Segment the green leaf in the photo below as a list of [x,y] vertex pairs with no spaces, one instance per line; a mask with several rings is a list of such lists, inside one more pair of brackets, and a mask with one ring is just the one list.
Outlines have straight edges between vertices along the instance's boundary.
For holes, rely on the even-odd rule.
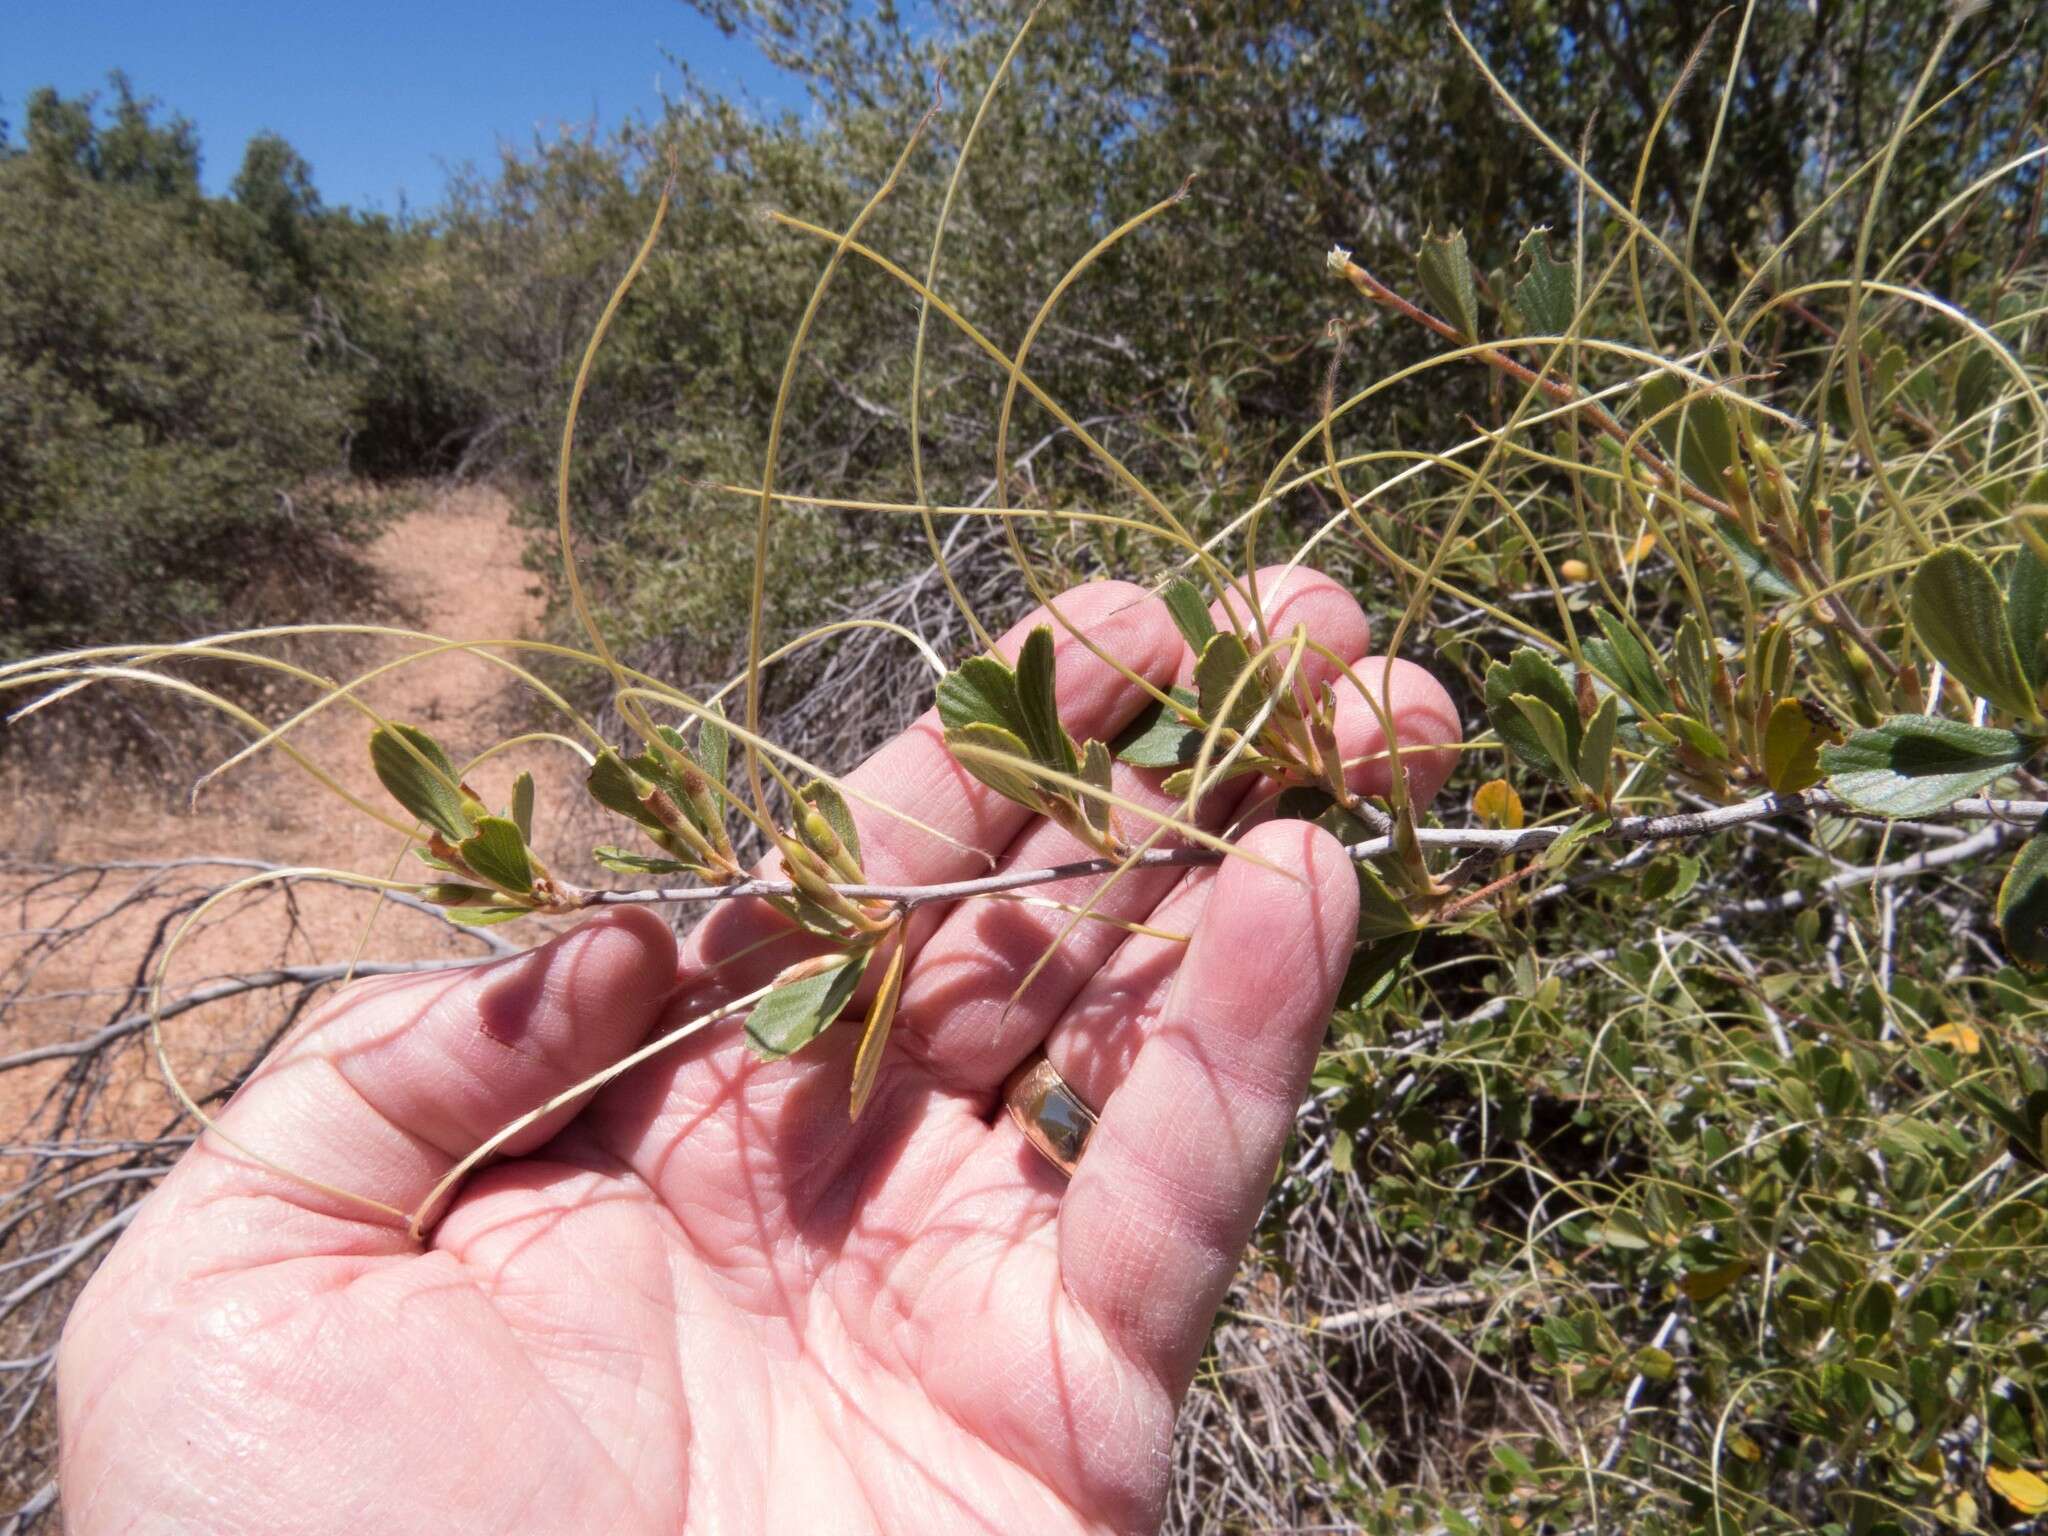
[[2036,690],[2048,682],[2048,563],[2029,545],[2023,544],[2007,571],[2005,591],[2007,625],[2024,675]]
[[1676,706],[1660,675],[1654,659],[1617,615],[1598,608],[1592,615],[1606,637],[1605,641],[1587,640],[1582,645],[1587,656],[1645,714],[1654,718],[1673,711]]
[[475,832],[458,845],[463,861],[477,874],[502,890],[524,895],[532,891],[533,871],[525,841],[516,823],[507,818],[487,816],[477,819]]
[[[1112,743],[1112,751],[1117,760],[1141,768],[1174,768],[1191,764],[1197,755],[1203,734],[1165,704],[1153,702]],[[1191,690],[1175,687],[1169,695],[1192,712],[1200,707],[1196,696]]]
[[1985,564],[1974,553],[1958,545],[1948,545],[1922,560],[1911,582],[1910,609],[1913,628],[1922,642],[1964,685],[2002,709],[2034,720],[2040,712],[2021,666],[2007,619],[2006,601]]
[[469,926],[489,926],[511,921],[531,914],[531,908],[522,906],[465,907],[448,908],[447,914],[453,921]]
[[586,786],[590,794],[603,806],[644,826],[658,831],[664,830],[660,821],[642,802],[642,797],[652,789],[636,776],[616,751],[607,747],[599,751],[586,777]]
[[1668,1351],[1658,1346],[1644,1346],[1636,1351],[1631,1362],[1636,1373],[1649,1380],[1664,1382],[1672,1379],[1676,1370],[1676,1358]]
[[2020,965],[2029,970],[2048,968],[2048,834],[2038,831],[2017,854],[2000,887],[1995,909],[2006,952]]
[[1533,334],[1560,335],[1568,331],[1575,309],[1573,268],[1550,260],[1545,239],[1547,228],[1539,226],[1528,234],[1521,243],[1520,254],[1527,264],[1527,274],[1513,287],[1514,304]]
[[1576,790],[1582,785],[1574,753],[1562,719],[1550,704],[1529,694],[1518,693],[1511,696],[1510,702],[1521,715],[1539,744],[1543,755],[1554,767],[1554,774]]
[[965,662],[939,682],[936,702],[941,721],[948,732],[976,723],[999,726],[1023,740],[1029,731],[1019,702],[1017,676],[1010,667],[994,657],[978,656]]
[[1953,395],[1956,414],[1959,418],[1971,417],[1988,404],[1999,373],[1996,356],[1988,349],[1977,345],[1968,354],[1956,369]]
[[700,767],[711,782],[724,786],[727,780],[731,736],[725,725],[722,707],[714,702],[707,707],[707,712],[700,720],[695,757]]
[[1712,656],[1696,615],[1688,613],[1679,626],[1672,652],[1673,670],[1686,707],[1682,712],[1698,718],[1711,714],[1714,702],[1712,692]]
[[1551,778],[1563,778],[1562,768],[1511,700],[1518,692],[1544,701],[1564,723],[1571,754],[1564,762],[1575,762],[1578,734],[1577,705],[1571,684],[1547,657],[1526,646],[1514,652],[1506,663],[1494,662],[1487,670],[1483,695],[1491,725],[1512,753],[1526,764]]
[[1602,1239],[1610,1247],[1627,1251],[1646,1251],[1652,1246],[1649,1236],[1641,1221],[1630,1213],[1617,1210],[1609,1212],[1601,1230]]
[[514,781],[510,806],[510,818],[517,826],[523,840],[531,844],[535,792],[535,785],[531,772],[521,772]]
[[1774,706],[1765,726],[1763,749],[1765,778],[1771,790],[1783,794],[1796,793],[1820,782],[1819,754],[1829,730],[1815,720],[1798,700],[1781,698]]
[[[1111,787],[1112,761],[1108,748],[1100,740],[1092,740],[1086,744],[1081,763],[1079,777],[1106,793]],[[1111,805],[1107,800],[1089,796],[1081,796],[1081,809],[1087,821],[1099,833],[1107,836],[1110,831]]]
[[1749,586],[1760,596],[1778,601],[1792,600],[1799,596],[1797,588],[1777,571],[1762,549],[1735,527],[1717,522],[1711,531],[1729,555],[1731,563]]
[[594,848],[592,856],[602,867],[622,874],[667,874],[689,872],[695,867],[671,858],[642,854],[614,846],[607,845]]
[[2012,731],[1983,728],[1928,716],[1897,716],[1820,753],[1820,764],[1832,791],[1857,809],[1894,817],[1922,815],[1937,811],[1974,792],[2028,758],[2035,744]]
[[[1219,773],[1216,765],[1222,756],[1218,753],[1206,771],[1208,776],[1204,794],[1237,778],[1260,772],[1266,760],[1249,754],[1240,757]],[[1176,798],[1185,798],[1195,786],[1194,769],[1185,768],[1168,775],[1161,783],[1161,789],[1167,794]]]
[[1420,282],[1433,308],[1469,342],[1478,339],[1478,304],[1476,286],[1464,234],[1458,230],[1443,238],[1427,232],[1417,257]]
[[1054,640],[1050,626],[1037,626],[1027,638],[1021,652],[1015,674],[1018,702],[1025,728],[1020,734],[1028,745],[1037,763],[1071,776],[1079,766],[1073,743],[1059,720],[1056,697]]
[[1337,995],[1337,1006],[1349,1008],[1368,1008],[1378,1003],[1391,988],[1419,943],[1420,933],[1418,929],[1361,944],[1353,954]]
[[832,784],[817,780],[801,790],[801,798],[820,813],[856,867],[861,863],[859,834],[854,819],[841,793]]
[[1579,755],[1578,772],[1580,777],[1593,791],[1604,799],[1609,781],[1609,769],[1617,733],[1619,702],[1615,695],[1609,694],[1602,701],[1591,720],[1585,724]]
[[1357,936],[1360,943],[1368,943],[1417,931],[1418,924],[1405,906],[1370,862],[1359,860],[1353,862],[1359,885],[1359,908]]
[[1702,860],[1694,856],[1683,854],[1665,854],[1653,859],[1645,868],[1639,889],[1644,899],[1651,901],[1681,901],[1696,885],[1703,868]]
[[1209,640],[1217,631],[1211,618],[1208,605],[1198,588],[1186,578],[1174,578],[1165,588],[1162,597],[1177,627],[1194,655],[1199,656]]
[[871,951],[841,958],[827,968],[775,986],[751,1010],[744,1028],[754,1054],[769,1061],[785,1058],[811,1042],[838,1018],[857,988]]
[[1686,745],[1705,759],[1716,762],[1727,761],[1730,755],[1727,746],[1711,728],[1687,715],[1673,713],[1662,716],[1660,722]]
[[[1028,770],[1033,756],[1021,737],[1003,727],[980,721],[971,721],[946,732],[946,742],[967,772],[998,793],[1035,811],[1043,809],[1046,797]],[[958,748],[972,748],[972,755],[963,755]]]
[[1655,417],[1651,429],[1664,452],[1697,487],[1718,498],[1725,498],[1729,488],[1723,471],[1739,463],[1734,432],[1727,408],[1719,397],[1709,394],[1691,395],[1693,386],[1675,373],[1661,372],[1644,383],[1639,392],[1639,408],[1645,417]]
[[438,742],[428,734],[410,726],[395,724],[380,727],[371,734],[369,750],[373,768],[380,782],[408,813],[453,843],[469,837],[471,828],[453,764]]
[[[1227,729],[1241,733],[1265,702],[1267,695],[1263,678],[1250,672],[1250,655],[1243,641],[1235,634],[1225,631],[1216,633],[1203,648],[1195,671],[1201,715],[1212,724],[1221,721]],[[1238,691],[1226,715],[1224,705],[1234,687]],[[1242,688],[1238,687],[1240,677],[1245,679]]]
[[461,882],[444,882],[421,887],[419,893],[422,899],[434,904],[446,907],[478,907],[500,905],[503,899],[496,890]]

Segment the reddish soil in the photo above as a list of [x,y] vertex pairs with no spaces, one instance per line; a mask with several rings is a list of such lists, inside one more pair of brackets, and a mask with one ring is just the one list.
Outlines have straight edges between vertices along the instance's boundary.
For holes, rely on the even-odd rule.
[[[45,865],[221,856],[389,875],[402,839],[319,786],[282,754],[273,751],[213,782],[192,808],[166,808],[162,793],[98,794],[78,809],[54,812],[48,794],[16,793],[0,808],[0,831],[14,857]],[[136,877],[114,874],[76,908],[77,882],[31,893],[32,877],[0,873],[0,1056],[89,1033],[135,1003],[124,998],[167,903],[160,898],[115,910]],[[347,616],[467,641],[512,639],[533,633],[543,609],[504,495],[485,486],[440,490],[390,528],[369,551],[383,591],[375,611]],[[279,964],[481,953],[481,946],[428,918],[386,907],[359,891],[309,884],[219,915],[178,952],[168,991],[173,994],[219,976]],[[458,761],[523,728],[527,694],[508,673],[475,656],[449,652],[379,678],[363,695],[385,716],[432,730]],[[202,1081],[275,1026],[276,998],[257,996],[184,1014],[168,1027],[180,1067]],[[353,709],[330,707],[292,736],[300,751],[373,805],[390,805],[367,766],[367,721]],[[92,1118],[103,1134],[158,1131],[173,1113],[168,1091],[130,1050]],[[536,772],[543,831],[548,809],[580,795],[580,765],[560,748],[540,746],[494,760],[476,775],[476,788],[501,801],[519,767]],[[58,1061],[0,1076],[0,1138],[20,1128],[67,1065]],[[322,664],[347,676],[422,647],[420,643],[367,638]],[[49,954],[38,951],[34,930],[115,914]],[[302,700],[287,687],[265,692],[276,704],[258,712],[279,720]],[[244,872],[195,869],[178,876],[185,891]],[[519,943],[542,936],[524,921],[496,931]],[[398,873],[409,879],[419,868],[408,854]]]

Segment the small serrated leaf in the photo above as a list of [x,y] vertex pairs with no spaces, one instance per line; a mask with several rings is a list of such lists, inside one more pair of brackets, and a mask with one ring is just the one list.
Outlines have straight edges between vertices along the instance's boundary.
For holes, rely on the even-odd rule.
[[1681,742],[1705,759],[1715,762],[1727,761],[1730,755],[1727,746],[1711,728],[1687,715],[1672,713],[1661,717],[1660,723]]
[[1726,406],[1718,396],[1706,393],[1694,394],[1692,383],[1677,374],[1660,371],[1639,388],[1639,407],[1644,417],[1652,419],[1651,430],[1668,459],[1674,460],[1689,481],[1716,498],[1729,492],[1724,471],[1739,464],[1734,428]]
[[1515,651],[1506,662],[1496,662],[1489,666],[1484,683],[1484,698],[1490,723],[1510,751],[1528,766],[1553,779],[1563,778],[1563,768],[1545,747],[1530,724],[1511,701],[1516,693],[1528,694],[1547,703],[1565,725],[1570,756],[1565,762],[1575,764],[1579,730],[1576,700],[1572,686],[1549,658],[1526,646]]
[[1533,334],[1562,335],[1569,329],[1575,309],[1573,268],[1550,260],[1545,237],[1548,228],[1540,226],[1528,232],[1521,244],[1520,253],[1527,265],[1527,272],[1513,288],[1514,303]]
[[811,1042],[837,1019],[858,986],[872,952],[865,952],[801,962],[786,969],[773,987],[751,1010],[744,1029],[754,1053],[765,1060],[782,1060]]
[[476,819],[476,831],[458,845],[464,863],[478,875],[503,891],[524,895],[532,892],[533,868],[524,839],[516,823],[505,817],[485,816]]
[[691,872],[695,866],[670,858],[642,854],[615,846],[606,845],[593,848],[592,857],[602,867],[623,874],[667,874]]
[[1405,905],[1368,860],[1353,861],[1359,888],[1358,941],[1368,943],[1416,931],[1419,926]]
[[2030,544],[2023,544],[2008,567],[2005,588],[2007,625],[2025,678],[2036,690],[2048,683],[2048,563]]
[[1857,809],[1892,817],[1924,815],[1946,808],[2026,760],[2035,744],[2014,732],[1980,727],[1930,716],[1902,714],[1852,736],[1845,743],[1822,750],[1819,761],[1831,791]]
[[535,784],[531,772],[523,772],[515,778],[512,790],[509,814],[526,842],[531,843],[535,795]]
[[432,736],[414,727],[393,723],[372,732],[369,748],[372,766],[380,782],[408,813],[452,842],[459,842],[472,832],[455,770],[445,751]]
[[1427,232],[1417,256],[1419,280],[1434,309],[1468,342],[1478,338],[1478,298],[1464,231],[1456,229],[1446,237]]
[[[1241,733],[1267,700],[1264,679],[1251,670],[1250,655],[1242,639],[1230,631],[1217,632],[1204,647],[1195,671],[1201,715],[1212,724],[1221,720],[1226,729]],[[1226,713],[1224,706],[1234,688],[1237,692]]]
[[1552,705],[1532,695],[1518,693],[1510,696],[1510,703],[1520,714],[1541,747],[1544,758],[1555,766],[1556,774],[1575,790],[1583,786],[1572,747],[1562,719]]
[[1641,644],[1620,617],[1604,609],[1596,609],[1593,616],[1605,637],[1605,645],[1587,641],[1586,648],[1590,656],[1597,645],[1605,664],[1602,669],[1643,713],[1655,717],[1673,711],[1674,702],[1649,651]]
[[1206,602],[1197,587],[1186,578],[1174,578],[1163,590],[1162,597],[1178,629],[1194,655],[1199,656],[1210,638],[1217,632]]
[[1996,917],[2007,953],[2026,970],[2048,969],[2048,834],[2037,832],[2022,848],[2002,881],[1997,897]]
[[1017,677],[1012,668],[992,656],[974,656],[943,678],[937,688],[936,704],[941,721],[948,732],[976,723],[998,726],[1023,740],[1028,730],[1018,699]]
[[1610,779],[1610,766],[1618,728],[1619,704],[1617,696],[1609,693],[1602,701],[1583,731],[1578,767],[1579,776],[1590,790],[1605,800]]
[[615,750],[605,747],[598,752],[586,777],[586,786],[591,796],[607,809],[654,830],[662,830],[661,821],[642,804],[642,797],[652,788],[637,777]]
[[707,706],[705,715],[700,718],[695,759],[710,782],[723,786],[727,780],[731,736],[725,724],[722,706],[714,703]]
[[[1115,759],[1140,768],[1172,768],[1190,765],[1198,754],[1203,734],[1165,704],[1153,701],[1111,745]],[[1169,695],[1192,712],[1199,708],[1198,698],[1191,690],[1175,687]]]
[[966,771],[996,792],[1037,812],[1045,807],[1045,795],[1028,770],[1032,760],[1031,751],[1017,734],[1001,726],[982,721],[972,721],[946,731],[945,742]]
[[1398,979],[1402,968],[1414,952],[1420,940],[1420,930],[1415,930],[1363,943],[1354,952],[1338,992],[1336,1005],[1347,1008],[1368,1008],[1377,1004]]
[[1910,592],[1910,613],[1915,634],[1964,686],[2006,711],[2034,720],[2041,714],[2021,665],[2007,618],[2006,601],[1985,564],[1973,552],[1959,545],[1948,545],[1923,559],[1913,575]]
[[1798,589],[1778,571],[1760,547],[1735,527],[1717,522],[1711,531],[1727,553],[1733,566],[1755,593],[1762,597],[1777,601],[1798,599]]
[[1051,627],[1041,625],[1032,630],[1021,650],[1015,674],[1018,703],[1026,728],[1020,733],[1038,764],[1071,776],[1079,765],[1073,742],[1060,721],[1057,704],[1054,641]]
[[447,908],[447,915],[451,920],[469,926],[489,926],[511,921],[531,914],[531,909],[524,906],[465,907]]

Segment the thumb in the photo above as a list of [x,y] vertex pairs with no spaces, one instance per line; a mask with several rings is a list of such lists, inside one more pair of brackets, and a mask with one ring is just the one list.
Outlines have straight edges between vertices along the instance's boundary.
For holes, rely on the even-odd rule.
[[[467,968],[357,983],[336,997],[242,1088],[150,1202],[185,1207],[249,1198],[284,1203],[305,1219],[283,1223],[295,1252],[369,1252],[410,1247],[404,1220],[452,1167],[498,1129],[630,1051],[656,1022],[676,978],[676,948],[667,924],[643,908],[608,912],[529,952]],[[576,1111],[572,1104],[527,1128],[503,1150],[514,1154],[541,1145]],[[278,1224],[234,1222],[237,1232],[262,1225],[274,1259]]]

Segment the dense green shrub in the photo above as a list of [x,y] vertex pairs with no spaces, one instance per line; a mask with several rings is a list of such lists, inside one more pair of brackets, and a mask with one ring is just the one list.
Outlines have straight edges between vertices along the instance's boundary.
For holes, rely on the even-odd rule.
[[242,276],[206,250],[172,204],[76,173],[31,152],[0,162],[0,650],[11,654],[132,634],[178,637],[222,620],[238,587],[322,536],[354,530],[357,516],[317,483],[341,468],[345,404],[331,382],[307,364],[296,326],[262,308]]

